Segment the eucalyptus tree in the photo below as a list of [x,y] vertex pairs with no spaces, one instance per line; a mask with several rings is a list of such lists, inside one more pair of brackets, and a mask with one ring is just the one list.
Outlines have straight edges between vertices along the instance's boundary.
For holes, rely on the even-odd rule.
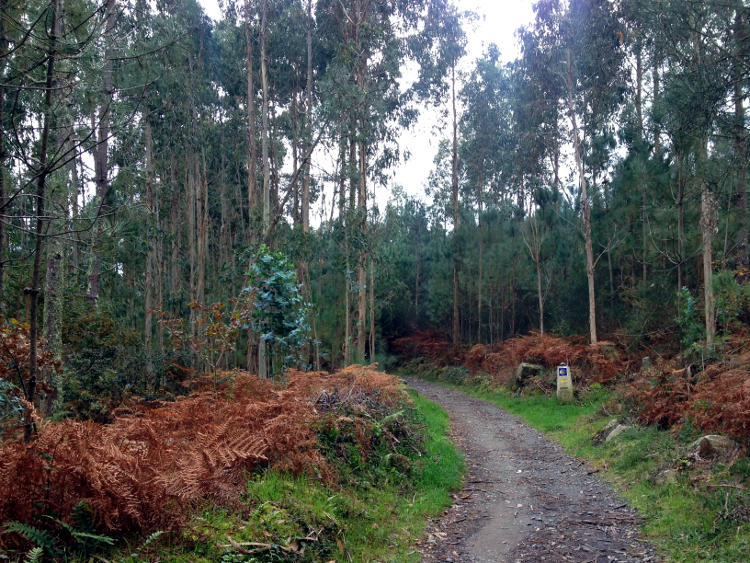
[[[716,184],[715,168],[711,163],[709,146],[716,129],[720,109],[732,92],[731,72],[726,72],[726,33],[734,14],[734,7],[709,4],[667,3],[664,7],[663,27],[654,30],[665,46],[666,71],[662,77],[664,88],[662,112],[666,130],[671,132],[675,153],[679,156],[680,174],[689,178],[689,186],[700,199],[700,227],[703,262],[703,292],[704,296],[705,348],[710,351],[713,347],[715,331],[715,302],[712,283],[714,234],[717,229]],[[680,248],[684,235],[681,228],[678,234]]]
[[[33,243],[28,246],[20,245],[17,260],[24,260],[23,254],[29,251],[33,260],[28,287],[24,290],[28,298],[27,310],[29,325],[29,376],[24,393],[30,404],[37,398],[39,344],[40,338],[40,294],[42,290],[43,262],[48,240],[54,240],[47,265],[47,308],[46,312],[47,336],[52,341],[59,341],[59,333],[60,257],[56,239],[69,231],[67,186],[65,178],[68,165],[88,146],[97,146],[93,130],[99,126],[101,115],[92,117],[87,128],[77,132],[79,108],[65,98],[75,90],[92,91],[94,79],[86,65],[92,61],[98,45],[112,30],[106,25],[107,17],[97,6],[53,0],[23,3],[4,2],[0,16],[4,23],[15,22],[11,28],[2,28],[3,48],[8,50],[3,60],[3,95],[11,101],[9,115],[3,121],[3,155],[20,174],[11,175],[3,169],[2,219],[6,229],[21,234],[22,239],[31,235]],[[30,439],[32,431],[30,412],[25,412],[25,438]],[[5,192],[5,178],[11,181],[11,190]],[[47,381],[48,390],[52,391],[52,381]],[[57,186],[53,193],[52,179]]]
[[465,109],[461,121],[461,157],[466,180],[476,205],[477,225],[477,316],[476,341],[482,343],[482,334],[484,297],[484,246],[483,217],[487,204],[502,202],[507,195],[510,178],[511,163],[518,155],[513,137],[511,99],[511,80],[509,72],[500,65],[498,48],[492,45],[482,58],[478,59],[461,92],[461,99]]
[[[454,236],[458,234],[461,223],[459,197],[459,155],[456,77],[456,68],[460,60],[465,54],[466,37],[462,25],[462,20],[471,18],[471,14],[461,14],[450,0],[433,0],[430,4],[423,32],[415,37],[412,43],[412,50],[421,62],[419,79],[416,88],[419,95],[439,105],[450,90],[450,112],[452,123],[452,146],[451,175],[452,215]],[[453,343],[457,347],[461,342],[459,295],[460,249],[455,247],[453,270]]]
[[[558,0],[544,0],[536,5],[535,31],[542,49],[559,70],[551,78],[558,84],[551,90],[563,93],[563,105],[571,126],[571,140],[578,181],[585,249],[588,290],[590,340],[593,344],[597,343],[595,272],[595,262],[592,237],[590,188],[586,173],[587,147],[607,124],[619,104],[623,78],[622,72],[623,50],[618,38],[622,31],[616,6],[613,2],[593,0],[574,0],[566,7]],[[599,172],[596,162],[589,161],[589,167],[594,181]]]
[[[351,270],[356,269],[356,283],[352,285],[356,300],[354,319],[355,356],[363,358],[367,345],[367,311],[368,263],[372,258],[368,242],[368,195],[372,186],[368,181],[378,179],[382,170],[392,162],[396,153],[393,146],[397,137],[395,127],[412,119],[414,113],[406,111],[408,98],[400,91],[398,83],[402,65],[410,53],[422,67],[429,65],[429,58],[423,56],[427,51],[414,47],[419,41],[434,31],[433,26],[446,21],[445,15],[450,6],[444,1],[411,0],[397,3],[374,0],[352,0],[348,2],[318,1],[316,22],[323,37],[321,48],[329,54],[320,82],[323,119],[336,124],[335,128],[345,140],[343,154],[347,162],[340,170],[346,171],[349,182],[349,196],[343,208],[347,216],[347,244],[357,255]],[[374,341],[372,316],[369,328],[371,355]],[[370,310],[374,309],[370,292]],[[374,281],[371,272],[369,286]]]

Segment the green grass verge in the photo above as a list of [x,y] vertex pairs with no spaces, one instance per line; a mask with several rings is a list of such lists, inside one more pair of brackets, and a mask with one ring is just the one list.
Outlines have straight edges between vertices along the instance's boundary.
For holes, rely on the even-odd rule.
[[[448,415],[440,407],[418,395],[412,394],[416,410],[409,415],[423,427],[426,437],[420,452],[408,457],[410,469],[405,473],[393,470],[370,459],[371,467],[357,467],[354,471],[347,465],[337,466],[339,472],[351,471],[342,477],[347,486],[332,489],[316,480],[267,470],[249,480],[240,512],[209,506],[193,519],[184,534],[162,542],[158,555],[162,562],[309,561],[419,561],[420,557],[415,548],[415,541],[421,538],[428,518],[436,515],[451,502],[451,492],[459,488],[464,470],[463,456],[447,437]],[[271,544],[273,548],[253,557],[230,545],[229,538],[250,550],[248,543]]]
[[[652,428],[633,428],[609,443],[594,445],[591,438],[614,417],[602,415],[602,408],[612,397],[611,393],[598,387],[589,390],[574,404],[561,404],[556,398],[542,395],[519,396],[503,390],[489,390],[485,387],[460,385],[455,387],[492,403],[522,418],[560,443],[572,454],[589,461],[616,489],[644,518],[643,532],[667,560],[678,561],[747,562],[750,557],[750,462],[746,457],[731,464],[718,463],[710,467],[696,467],[687,459],[690,443],[700,435],[688,428],[677,434]],[[657,485],[652,477],[668,468],[680,468],[676,482]]]

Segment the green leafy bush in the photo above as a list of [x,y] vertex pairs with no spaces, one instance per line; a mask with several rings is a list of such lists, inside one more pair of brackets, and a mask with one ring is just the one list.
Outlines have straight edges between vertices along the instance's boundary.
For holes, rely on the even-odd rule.
[[269,354],[275,360],[280,361],[282,368],[302,364],[301,351],[308,339],[310,329],[308,321],[308,306],[303,299],[301,285],[298,281],[293,264],[280,252],[273,252],[265,245],[260,246],[249,269],[249,284],[243,291],[243,302],[247,304],[247,315],[250,327],[259,334],[268,347]]
[[688,351],[694,349],[705,337],[705,328],[703,322],[699,313],[696,300],[687,287],[682,287],[679,293],[678,302],[678,315],[675,321],[680,328],[681,336],[681,345],[683,350]]

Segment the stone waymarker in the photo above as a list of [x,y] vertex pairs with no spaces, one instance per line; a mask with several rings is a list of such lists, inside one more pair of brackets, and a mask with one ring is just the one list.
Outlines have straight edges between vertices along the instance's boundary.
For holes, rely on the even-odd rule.
[[559,400],[566,402],[570,402],[573,400],[574,392],[572,381],[572,374],[570,368],[565,363],[557,367],[557,396]]

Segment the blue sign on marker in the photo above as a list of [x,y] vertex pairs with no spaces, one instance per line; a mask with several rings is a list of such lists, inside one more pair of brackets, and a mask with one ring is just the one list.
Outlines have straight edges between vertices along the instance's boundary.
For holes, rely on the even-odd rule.
[[568,367],[566,366],[561,366],[559,367],[558,368],[558,377],[567,377],[568,373]]

